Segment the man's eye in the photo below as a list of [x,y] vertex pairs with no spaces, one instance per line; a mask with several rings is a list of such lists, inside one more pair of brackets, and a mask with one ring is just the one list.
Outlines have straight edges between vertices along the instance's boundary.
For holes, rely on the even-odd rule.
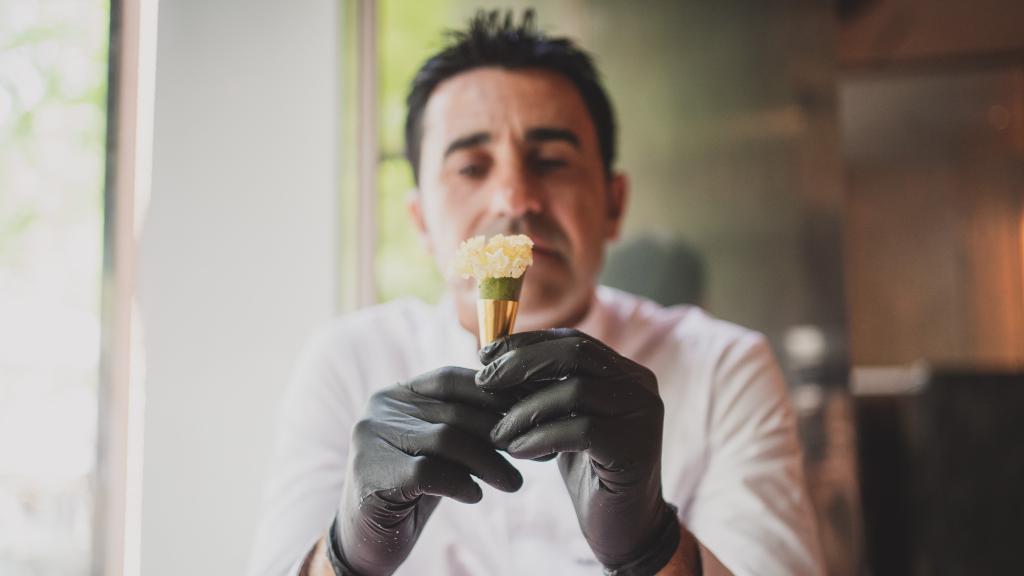
[[478,178],[484,176],[484,166],[477,164],[469,164],[459,169],[459,174],[466,177],[473,178]]
[[545,173],[557,170],[568,165],[565,160],[553,158],[537,158],[533,161],[534,169],[541,173]]

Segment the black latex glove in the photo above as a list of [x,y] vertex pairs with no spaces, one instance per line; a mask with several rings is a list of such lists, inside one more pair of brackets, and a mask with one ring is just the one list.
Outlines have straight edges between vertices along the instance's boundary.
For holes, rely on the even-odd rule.
[[528,394],[509,409],[490,434],[494,444],[516,458],[535,458],[558,453],[558,465],[577,514],[580,527],[597,559],[608,569],[630,573],[656,572],[665,565],[678,545],[679,529],[675,514],[661,496],[661,451],[664,409],[652,371],[620,355],[596,339],[576,330],[557,329],[515,334],[495,342],[480,351],[481,361],[487,366],[477,374],[477,384],[482,390]]
[[476,503],[482,499],[482,489],[471,479],[472,475],[502,491],[513,492],[521,487],[522,477],[512,465],[496,451],[490,440],[490,432],[509,404],[504,394],[485,391],[474,385],[474,370],[449,367],[425,374],[409,382],[382,390],[371,397],[365,416],[354,427],[347,475],[334,532],[344,561],[361,575],[391,574],[406,558],[442,495],[466,503]]

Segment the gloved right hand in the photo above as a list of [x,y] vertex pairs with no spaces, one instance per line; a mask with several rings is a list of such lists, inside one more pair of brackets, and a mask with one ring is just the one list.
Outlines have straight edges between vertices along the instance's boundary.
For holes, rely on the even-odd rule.
[[515,399],[499,393],[482,390],[475,384],[475,370],[447,366],[378,392],[371,397],[365,416],[354,426],[347,473],[334,533],[343,562],[360,575],[391,574],[408,556],[426,522],[442,496],[466,503],[476,503],[482,499],[482,489],[471,479],[471,475],[502,491],[513,492],[522,487],[522,476],[492,445],[489,433]]

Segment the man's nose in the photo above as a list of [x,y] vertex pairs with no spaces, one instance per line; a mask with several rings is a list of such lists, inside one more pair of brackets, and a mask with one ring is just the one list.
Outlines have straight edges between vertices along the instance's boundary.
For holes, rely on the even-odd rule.
[[540,199],[536,189],[531,183],[525,171],[524,163],[520,161],[512,161],[499,168],[493,176],[491,195],[491,208],[495,215],[510,218],[516,218],[531,212],[537,212],[541,210]]

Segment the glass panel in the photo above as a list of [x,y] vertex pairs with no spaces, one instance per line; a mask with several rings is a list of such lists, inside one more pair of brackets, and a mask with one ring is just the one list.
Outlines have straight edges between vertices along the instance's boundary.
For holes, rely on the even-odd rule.
[[[818,508],[830,574],[857,573],[859,524],[848,398],[843,390],[846,378],[845,314],[841,230],[843,204],[836,107],[835,17],[832,4],[807,0],[761,3],[736,0],[711,3],[656,1],[642,3],[567,0],[536,6],[539,26],[555,35],[573,37],[594,56],[615,107],[620,131],[617,167],[630,176],[631,196],[622,240],[609,254],[602,282],[653,298],[664,304],[698,303],[717,316],[764,332],[775,347],[796,391],[812,497]],[[456,1],[418,3],[419,14],[398,10],[396,1],[381,3],[382,140],[381,219],[378,277],[384,299],[406,294],[436,295],[437,278],[416,242],[402,204],[411,176],[400,158],[404,95],[416,66],[442,42],[442,29],[460,26],[479,7],[509,8],[509,1]],[[511,2],[520,8],[537,3]]]
[[0,455],[0,575],[86,574],[90,567],[95,480],[97,387],[100,344],[100,295],[109,5],[106,0],[66,1],[0,3]]
[[[782,352],[784,335],[792,326],[811,324],[824,328],[828,337],[842,334],[844,319],[840,250],[841,195],[835,105],[834,19],[828,4],[792,1],[757,7],[741,1],[715,3],[713,8],[696,3],[657,2],[636,11],[634,4],[576,0],[543,5],[537,14],[542,29],[575,38],[596,57],[617,112],[620,130],[619,168],[629,173],[633,190],[622,243],[611,253],[603,281],[659,299],[666,303],[699,302],[718,316],[764,331]],[[418,3],[380,2],[381,131],[379,284],[383,300],[406,294],[436,297],[440,282],[405,215],[404,201],[413,179],[401,155],[405,95],[416,68],[442,43],[443,29],[460,26],[479,6],[509,7],[507,2],[434,1]],[[639,254],[650,261],[641,275],[631,268]]]

